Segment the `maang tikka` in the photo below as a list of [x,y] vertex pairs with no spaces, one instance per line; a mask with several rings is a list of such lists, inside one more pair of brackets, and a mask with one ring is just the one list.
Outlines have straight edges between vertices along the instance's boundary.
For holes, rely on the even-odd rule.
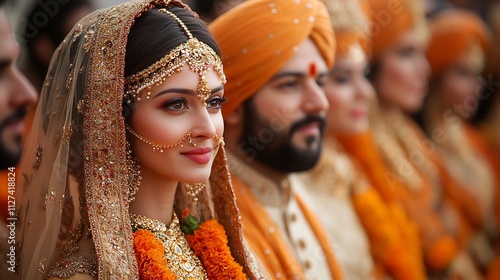
[[[148,89],[146,99],[150,98],[152,86],[157,86],[164,82],[166,78],[172,76],[172,74],[182,71],[184,64],[187,64],[191,70],[199,75],[199,82],[197,88],[197,97],[206,105],[206,100],[211,96],[211,90],[206,81],[205,74],[213,67],[223,84],[227,83],[223,68],[222,61],[213,49],[193,36],[186,26],[175,14],[164,8],[157,10],[169,15],[174,18],[184,31],[188,38],[188,40],[171,51],[166,55],[151,65],[147,68],[125,78],[125,98],[130,96],[137,101],[141,101],[139,95],[142,90]],[[127,102],[131,102],[130,98]]]

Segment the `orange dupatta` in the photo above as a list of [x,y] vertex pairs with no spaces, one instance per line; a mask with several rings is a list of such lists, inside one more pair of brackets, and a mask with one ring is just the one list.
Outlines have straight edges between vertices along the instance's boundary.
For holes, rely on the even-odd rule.
[[[408,188],[397,179],[395,174],[390,171],[380,153],[372,134],[369,132],[356,135],[341,135],[336,138],[341,142],[348,153],[355,158],[375,189],[379,192],[383,200],[387,203],[394,213],[401,212],[396,210],[403,206],[406,211],[407,215],[394,215],[401,219],[398,223],[400,229],[403,232],[408,244],[414,244],[409,249],[413,248],[415,255],[421,254],[422,250],[418,248],[421,243],[427,265],[430,269],[439,271],[443,270],[451,263],[457,252],[457,246],[453,239],[446,233],[439,219],[435,214],[425,210],[420,204],[420,200],[427,200],[428,195],[428,186],[418,194],[409,193]],[[415,233],[415,228],[410,226],[404,226],[414,222],[418,227],[420,234]],[[422,241],[420,244],[419,234]]]

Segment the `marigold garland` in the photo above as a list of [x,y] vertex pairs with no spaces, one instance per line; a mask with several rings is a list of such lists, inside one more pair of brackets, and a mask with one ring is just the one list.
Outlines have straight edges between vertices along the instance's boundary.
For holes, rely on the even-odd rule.
[[[237,263],[232,256],[228,244],[228,240],[224,228],[216,220],[212,219],[202,222],[196,219],[187,211],[183,211],[182,215],[184,222],[183,230],[187,233],[186,237],[189,244],[195,254],[202,262],[208,275],[209,279],[226,279],[243,280],[247,279],[240,264]],[[147,230],[140,229],[133,233],[134,239],[134,248],[138,264],[139,274],[141,280],[151,280],[155,279],[170,280],[177,280],[176,276],[168,267],[167,261],[164,257],[164,246],[156,237],[153,233]]]
[[226,279],[245,280],[246,276],[243,272],[243,268],[235,261],[231,254],[229,246],[227,245],[228,241],[224,228],[213,218],[202,223],[197,230],[194,230],[194,234],[186,236],[188,241],[196,256],[198,256],[204,265],[207,273],[210,279]]
[[177,280],[176,276],[168,267],[167,261],[164,257],[164,245],[158,240],[154,234],[147,230],[140,229],[133,234],[134,238],[134,249],[137,259],[140,278],[142,280],[156,279],[169,280]]

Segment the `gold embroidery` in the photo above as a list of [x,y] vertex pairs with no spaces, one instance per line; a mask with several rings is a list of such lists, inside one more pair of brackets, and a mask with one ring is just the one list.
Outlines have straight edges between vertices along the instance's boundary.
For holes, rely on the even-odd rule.
[[52,204],[54,202],[55,196],[55,191],[53,187],[46,193],[45,197],[44,206],[44,210],[46,210],[48,205]]
[[67,279],[73,276],[78,273],[82,274],[86,274],[91,276],[97,280],[97,262],[96,260],[77,255],[64,258],[56,263],[51,269],[48,276],[51,277],[55,277],[63,279]]
[[67,90],[70,90],[73,85],[73,79],[75,72],[74,68],[70,73],[70,74],[67,80],[66,87]]
[[64,126],[63,129],[62,136],[62,140],[64,144],[68,144],[70,143],[70,139],[73,132],[73,130],[69,125],[68,127]]
[[69,190],[68,189],[64,191],[60,200],[59,199],[60,213],[62,213],[62,212],[65,206],[66,207],[71,200],[72,197]]
[[43,274],[44,274],[46,269],[46,265],[47,259],[46,258],[42,258],[39,263],[38,267],[38,271]]
[[78,101],[77,106],[77,110],[79,113],[83,113],[84,107],[85,104],[83,99],[82,99]]
[[37,145],[36,150],[35,159],[32,168],[37,171],[40,166],[41,161],[43,152],[43,150],[40,145]]

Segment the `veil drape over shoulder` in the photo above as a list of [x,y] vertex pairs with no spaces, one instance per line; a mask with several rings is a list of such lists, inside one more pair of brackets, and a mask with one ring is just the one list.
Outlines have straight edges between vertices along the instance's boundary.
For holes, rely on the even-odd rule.
[[[155,7],[174,5],[189,8],[180,2],[163,0],[137,0],[92,13],[78,23],[55,52],[42,91],[31,132],[28,139],[21,165],[21,180],[18,191],[19,230],[17,243],[20,279],[42,279],[49,276],[68,277],[75,273],[87,273],[99,279],[138,279],[138,269],[134,251],[129,211],[129,171],[126,159],[126,135],[123,113],[124,71],[127,36],[136,16],[142,12]],[[247,276],[252,279],[260,278],[242,237],[241,227],[227,168],[224,149],[220,148],[217,154],[207,188],[199,196],[199,201],[193,204],[182,188],[178,188],[175,209],[179,216],[183,208],[188,207],[206,218],[215,218],[225,228],[232,254],[237,262],[242,265]],[[57,267],[66,266],[65,272],[58,272]]]

